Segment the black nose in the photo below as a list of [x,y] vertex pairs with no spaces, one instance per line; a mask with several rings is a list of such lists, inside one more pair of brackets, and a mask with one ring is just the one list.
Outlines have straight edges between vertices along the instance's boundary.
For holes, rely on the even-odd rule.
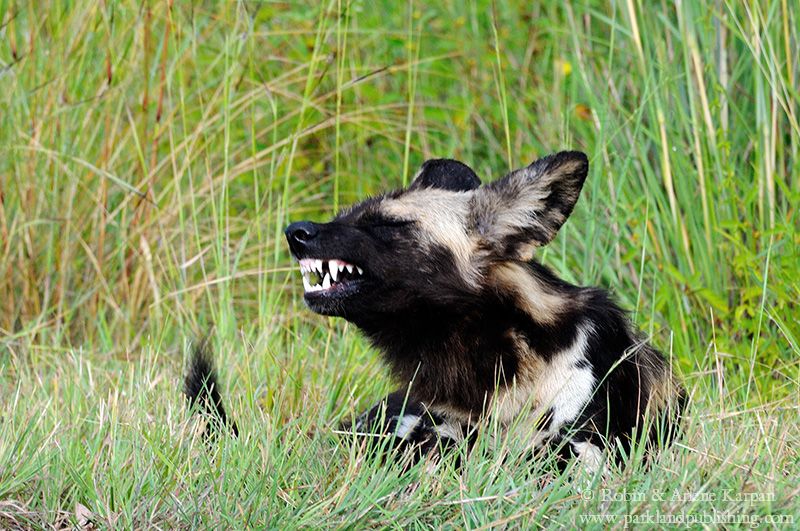
[[304,249],[307,245],[309,241],[314,239],[318,235],[319,231],[317,225],[311,222],[303,221],[290,224],[286,229],[285,232],[286,237],[291,249],[296,252]]

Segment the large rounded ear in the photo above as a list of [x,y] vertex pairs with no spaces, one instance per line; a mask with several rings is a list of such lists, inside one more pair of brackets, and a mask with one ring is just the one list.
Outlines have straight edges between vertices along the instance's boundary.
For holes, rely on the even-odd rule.
[[484,245],[494,254],[505,258],[527,260],[531,258],[534,248],[549,243],[570,214],[577,200],[588,172],[588,160],[585,154],[577,151],[565,151],[545,157],[524,168],[512,172],[501,179],[488,184],[476,192],[473,200],[471,213],[473,228]]
[[481,181],[472,169],[464,163],[450,159],[432,159],[425,162],[420,169],[409,187],[409,190],[424,188],[435,188],[453,191],[469,191],[480,187]]

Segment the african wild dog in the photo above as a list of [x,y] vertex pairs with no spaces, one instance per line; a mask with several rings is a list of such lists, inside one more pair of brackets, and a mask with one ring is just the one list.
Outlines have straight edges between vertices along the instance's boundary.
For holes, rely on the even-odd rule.
[[476,173],[463,163],[443,159],[426,161],[408,188],[368,199],[349,208],[327,223],[295,222],[285,232],[292,253],[299,262],[308,306],[317,313],[342,317],[361,329],[386,358],[400,389],[356,419],[355,430],[388,434],[424,453],[461,440],[491,414],[504,426],[522,414],[528,417],[530,448],[553,444],[592,467],[600,466],[611,443],[625,450],[644,419],[661,419],[649,425],[653,439],[662,428],[669,438],[685,398],[664,358],[633,331],[625,314],[602,289],[572,286],[532,259],[534,248],[550,243],[575,206],[588,171],[588,158],[581,152],[561,152],[544,158],[482,187]]
[[[408,188],[360,202],[325,224],[298,221],[285,229],[291,252],[299,260],[308,306],[318,313],[342,317],[358,326],[382,352],[400,385],[396,391],[356,419],[355,431],[390,435],[399,447],[412,447],[419,456],[472,437],[489,413],[502,425],[529,425],[524,433],[532,450],[549,444],[593,467],[601,466],[609,444],[626,451],[636,431],[647,429],[650,441],[671,439],[684,401],[684,393],[661,354],[636,335],[623,312],[602,289],[572,286],[532,259],[534,249],[551,241],[574,207],[588,171],[588,159],[580,152],[563,152],[543,158],[484,187],[470,167],[453,160],[428,160]],[[226,425],[235,435],[237,426],[225,416],[206,349],[201,345],[195,352],[186,381],[185,395],[212,419],[206,429]]]

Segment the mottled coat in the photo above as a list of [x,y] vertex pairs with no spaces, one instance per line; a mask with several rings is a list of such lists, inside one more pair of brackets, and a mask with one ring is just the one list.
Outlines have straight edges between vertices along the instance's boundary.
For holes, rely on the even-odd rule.
[[430,450],[442,442],[458,441],[492,414],[505,426],[522,414],[530,419],[530,446],[569,441],[566,450],[595,465],[611,442],[626,448],[646,416],[657,420],[649,429],[667,428],[662,434],[668,437],[684,396],[664,358],[633,330],[625,314],[602,289],[572,286],[532,259],[535,248],[549,243],[571,213],[588,172],[588,158],[580,152],[563,152],[546,157],[484,186],[468,166],[453,160],[426,161],[409,188],[359,202],[327,223],[298,222],[285,231],[292,252],[300,263],[306,288],[305,299],[312,311],[343,317],[360,328],[384,356],[400,389],[357,420],[355,429],[393,434],[398,440]]
[[532,449],[550,444],[596,468],[602,464],[609,448],[627,449],[634,435],[648,429],[652,438],[669,439],[683,402],[683,393],[664,358],[633,329],[625,314],[602,289],[570,285],[533,259],[534,249],[550,242],[573,210],[588,172],[588,158],[580,152],[562,152],[544,158],[484,186],[470,167],[450,159],[426,161],[409,187],[366,200],[347,209],[327,223],[296,222],[285,231],[292,254],[299,261],[308,307],[321,314],[342,317],[359,327],[381,353],[398,383],[398,390],[359,417],[350,429],[358,433],[382,433],[394,437],[399,446],[413,446],[422,455],[470,437],[492,416],[502,425],[529,426],[530,430],[515,431]]

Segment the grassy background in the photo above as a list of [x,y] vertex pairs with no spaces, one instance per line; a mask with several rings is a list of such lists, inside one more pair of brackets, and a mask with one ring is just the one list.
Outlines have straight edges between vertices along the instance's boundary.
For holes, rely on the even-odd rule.
[[[0,526],[42,527],[93,522],[103,527],[388,526],[601,525],[649,516],[770,524],[770,514],[798,522],[800,354],[800,167],[799,22],[795,0],[688,2],[582,1],[562,6],[522,7],[511,1],[428,4],[339,0],[317,3],[0,0]],[[324,219],[349,202],[406,182],[426,157],[462,158],[486,181],[560,148],[583,149],[591,158],[590,177],[572,219],[539,258],[571,282],[606,285],[681,371],[694,399],[684,438],[647,471],[637,464],[580,488],[543,458],[527,463],[512,441],[481,439],[478,450],[460,472],[446,460],[434,474],[417,467],[405,476],[339,439],[332,431],[337,420],[367,406],[391,388],[376,355],[352,327],[307,312],[281,233],[288,220]],[[243,434],[207,452],[179,394],[188,342],[207,333],[215,340],[227,403]]]

